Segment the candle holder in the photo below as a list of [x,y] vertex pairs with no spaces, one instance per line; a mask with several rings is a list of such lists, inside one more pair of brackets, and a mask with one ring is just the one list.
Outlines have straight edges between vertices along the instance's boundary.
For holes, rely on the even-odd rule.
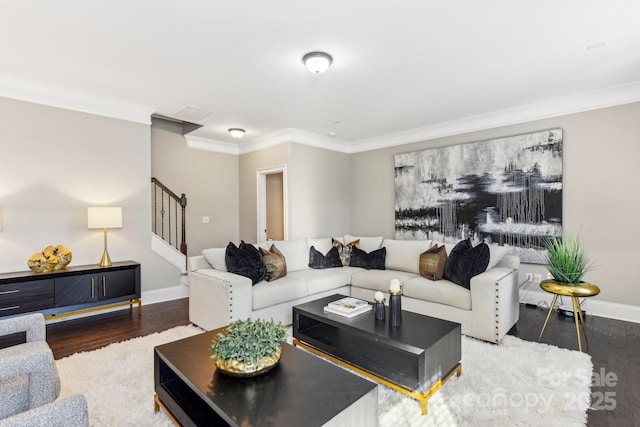
[[390,287],[389,292],[390,295],[389,300],[389,327],[399,327],[402,322],[401,297],[401,292],[400,283],[397,279],[393,279],[390,283]]
[[379,291],[375,293],[374,298],[374,304],[375,320],[385,320],[385,313],[384,296],[382,292]]

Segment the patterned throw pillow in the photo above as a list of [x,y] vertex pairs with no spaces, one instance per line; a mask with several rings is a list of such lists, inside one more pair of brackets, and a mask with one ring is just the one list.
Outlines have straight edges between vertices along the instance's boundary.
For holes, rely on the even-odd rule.
[[256,247],[242,241],[238,248],[233,242],[229,242],[226,249],[225,258],[226,265],[229,272],[244,276],[250,278],[253,285],[264,279],[265,269],[260,253]]
[[479,244],[473,248],[470,239],[460,241],[451,251],[446,262],[444,278],[470,290],[470,281],[472,277],[485,271],[488,265],[490,257],[490,253],[488,245],[484,243]]
[[372,269],[385,270],[386,246],[368,253],[354,246],[352,250],[350,266],[365,268],[366,270]]
[[286,262],[285,258],[273,243],[269,250],[263,248],[259,248],[262,258],[263,263],[265,266],[265,280],[270,282],[282,277],[286,276],[287,272]]
[[421,254],[419,260],[419,272],[421,276],[431,280],[441,280],[444,275],[445,266],[447,261],[447,257],[446,250],[444,245],[438,246],[437,244],[433,244],[431,248]]
[[337,248],[339,253],[340,258],[343,266],[349,266],[353,247],[359,247],[359,239],[351,242],[347,244],[344,244],[336,239],[332,238],[332,246]]
[[322,255],[322,253],[316,250],[314,246],[311,246],[309,256],[309,267],[315,269],[323,269],[335,267],[341,267],[343,266],[339,256],[338,250],[336,247],[332,247],[327,253],[326,255]]

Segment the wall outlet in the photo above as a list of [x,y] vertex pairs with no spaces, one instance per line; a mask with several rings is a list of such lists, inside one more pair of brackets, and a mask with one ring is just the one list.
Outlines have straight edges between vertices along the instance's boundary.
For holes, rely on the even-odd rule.
[[534,283],[539,284],[541,282],[542,278],[541,279],[541,274],[535,274],[534,273],[533,278]]
[[210,217],[208,216],[203,216],[202,218],[202,222],[203,224],[207,224],[210,223]]
[[531,273],[526,273],[525,277],[527,282],[532,282],[533,280],[533,274]]

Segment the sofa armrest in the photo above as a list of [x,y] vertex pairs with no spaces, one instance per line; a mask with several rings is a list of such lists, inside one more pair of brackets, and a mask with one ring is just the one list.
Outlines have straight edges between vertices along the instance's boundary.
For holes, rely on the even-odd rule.
[[189,287],[189,320],[196,325],[206,330],[213,330],[227,325],[236,320],[250,318],[252,310],[252,281],[248,277],[209,268],[195,271],[189,271],[188,275]]
[[0,336],[5,336],[21,332],[26,332],[26,342],[41,341],[46,341],[46,330],[44,316],[40,313],[32,313],[34,314],[29,314],[0,320]]
[[24,375],[28,375],[29,379],[28,384],[28,408],[34,408],[52,402],[57,396],[58,390],[56,386],[56,374],[54,358],[51,350],[46,341],[36,341],[12,346],[0,349],[0,383],[4,381]]
[[211,269],[213,268],[209,263],[204,256],[200,255],[188,257],[188,271],[194,271],[207,269]]
[[0,427],[30,427],[53,426],[72,426],[76,427],[89,426],[88,411],[88,406],[86,400],[83,395],[75,394],[15,415],[0,421]]
[[499,266],[471,278],[471,305],[473,321],[473,336],[477,337],[490,342],[499,343],[501,339],[519,319],[518,270]]

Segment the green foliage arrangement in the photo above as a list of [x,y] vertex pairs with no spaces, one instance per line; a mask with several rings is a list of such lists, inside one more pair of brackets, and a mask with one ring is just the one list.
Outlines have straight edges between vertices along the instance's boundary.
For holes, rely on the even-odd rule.
[[263,357],[273,354],[279,347],[282,342],[286,341],[287,333],[285,326],[280,322],[276,323],[272,320],[268,321],[263,319],[254,320],[249,319],[245,320],[239,320],[231,323],[223,333],[219,333],[212,343],[210,348],[212,351],[211,359],[232,360],[248,363],[256,363]]
[[553,237],[548,240],[546,247],[547,251],[546,256],[549,271],[556,281],[567,283],[574,284],[579,284],[585,273],[593,268],[593,263],[591,262],[581,246],[578,236],[567,236],[563,238]]

